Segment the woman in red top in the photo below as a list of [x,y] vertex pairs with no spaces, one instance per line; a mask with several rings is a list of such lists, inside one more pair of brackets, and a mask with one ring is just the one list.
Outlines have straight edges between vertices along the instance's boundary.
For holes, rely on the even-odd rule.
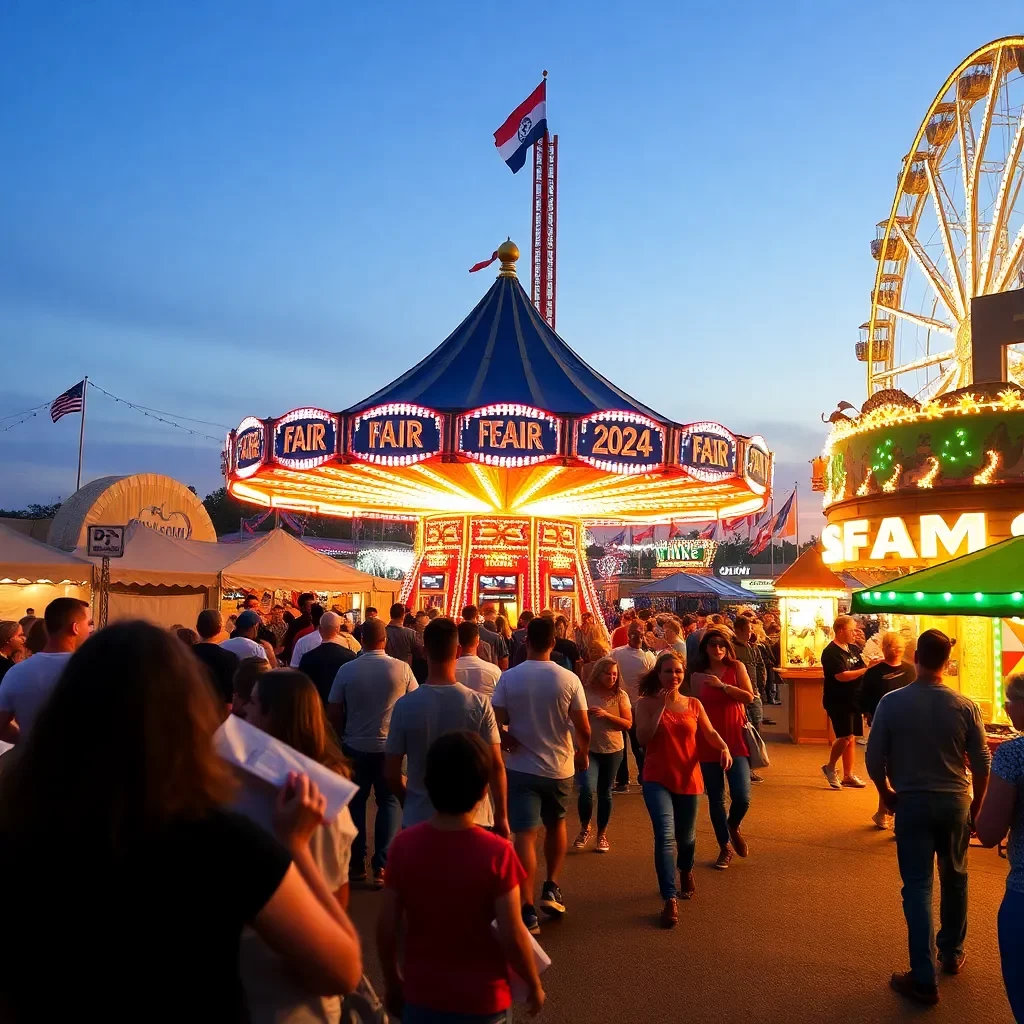
[[[737,658],[729,635],[722,629],[711,629],[702,636],[694,663],[690,668],[690,689],[703,705],[712,724],[728,746],[732,757],[732,766],[727,768],[720,762],[717,749],[698,739],[698,754],[712,823],[721,850],[715,866],[722,870],[727,869],[735,852],[741,857],[747,856],[747,844],[740,831],[740,825],[749,808],[751,789],[749,750],[745,739],[746,707],[754,698],[753,687],[745,667]],[[730,807],[727,815],[725,805],[725,781],[728,776]]]
[[[727,770],[733,765],[729,748],[713,727],[699,700],[678,693],[684,676],[683,662],[676,651],[666,651],[660,655],[651,671],[641,678],[638,688],[640,699],[634,708],[638,742],[645,748],[645,763],[642,787],[645,804],[651,818],[655,839],[655,865],[664,906],[661,916],[662,927],[672,928],[678,921],[677,898],[689,899],[695,891],[693,872],[698,797],[704,790],[699,768],[698,738],[717,752],[722,769]],[[681,894],[676,878],[677,867],[684,881]]]

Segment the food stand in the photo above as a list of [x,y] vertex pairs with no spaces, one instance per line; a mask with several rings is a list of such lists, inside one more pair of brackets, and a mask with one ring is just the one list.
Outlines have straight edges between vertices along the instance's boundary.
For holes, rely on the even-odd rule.
[[848,598],[849,589],[843,579],[826,566],[817,548],[809,548],[775,581],[775,593],[778,598],[781,624],[780,643],[780,675],[790,686],[789,717],[789,734],[794,743],[830,743],[828,718],[822,704],[824,676],[821,667],[821,654],[832,638],[832,628],[839,611],[839,602]]

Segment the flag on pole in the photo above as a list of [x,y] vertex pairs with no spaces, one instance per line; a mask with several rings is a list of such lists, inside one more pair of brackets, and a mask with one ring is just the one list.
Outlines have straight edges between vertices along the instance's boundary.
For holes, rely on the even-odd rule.
[[255,534],[256,529],[273,513],[270,509],[247,519],[242,518],[241,523],[243,529],[250,534]]
[[736,533],[745,526],[748,528],[752,527],[756,518],[755,513],[750,515],[737,517],[728,519],[722,521],[723,530],[727,533]]
[[498,259],[498,253],[496,249],[489,259],[477,263],[469,269],[469,273],[474,273],[484,269],[492,264]]
[[633,540],[634,545],[650,540],[654,538],[655,527],[653,525],[640,532],[635,534]]
[[772,534],[776,537],[785,537],[796,536],[796,488],[794,490],[776,516]]
[[60,395],[51,402],[50,407],[51,420],[55,423],[65,415],[84,411],[84,399],[85,381],[84,379]]
[[509,116],[502,126],[494,134],[495,144],[502,158],[514,173],[518,172],[525,163],[527,150],[547,132],[546,109],[546,78]]
[[698,538],[705,540],[718,540],[719,538],[720,523],[717,520],[698,533]]
[[766,550],[771,542],[777,517],[769,514],[768,520],[763,520],[748,550],[749,555],[756,556]]
[[624,543],[626,535],[626,531],[624,528],[607,542],[607,546],[617,546]]
[[682,528],[673,521],[670,525],[670,530],[668,536],[668,540],[670,541],[683,535]]

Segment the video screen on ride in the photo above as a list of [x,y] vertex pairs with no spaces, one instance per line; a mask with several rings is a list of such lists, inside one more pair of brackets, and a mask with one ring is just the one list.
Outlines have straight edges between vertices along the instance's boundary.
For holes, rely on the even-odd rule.
[[444,590],[445,576],[442,572],[437,574],[423,574],[420,578],[420,590],[426,590],[437,591]]
[[478,578],[480,591],[510,593],[515,593],[517,589],[518,576],[514,575],[482,575]]
[[575,577],[571,576],[552,576],[548,579],[551,591],[566,592],[576,591]]

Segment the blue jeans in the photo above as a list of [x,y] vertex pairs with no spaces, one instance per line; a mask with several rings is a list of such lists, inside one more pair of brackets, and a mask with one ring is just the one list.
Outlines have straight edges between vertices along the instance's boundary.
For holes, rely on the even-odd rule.
[[1024,893],[1014,891],[1007,889],[998,914],[998,938],[1004,984],[1014,1018],[1017,1022],[1024,1022],[1024,972],[1021,965],[1021,959],[1024,952]]
[[692,870],[694,862],[698,795],[673,793],[658,783],[644,781],[642,788],[644,801],[651,819],[654,832],[654,859],[662,899],[666,900],[679,897],[676,870],[685,876]]
[[[720,847],[724,848],[730,841],[730,828],[738,828],[749,808],[751,793],[749,758],[740,756],[734,758],[732,766],[726,774],[719,762],[701,762],[700,766],[708,799],[710,818]],[[728,776],[730,803],[728,816],[725,807],[725,781]]]
[[[642,775],[644,759],[644,752],[637,739],[635,726],[635,722],[628,730],[623,730],[624,744],[631,748],[637,767],[637,781],[642,783]],[[616,780],[617,784],[626,785],[629,781],[628,758],[624,745],[623,757],[619,767]]]
[[[966,795],[935,793],[900,794],[895,814],[898,865],[903,883],[902,892],[904,914],[907,924],[911,973],[916,981],[929,985],[936,984],[935,946],[941,956],[954,956],[962,952],[967,926],[967,900],[968,892],[967,851],[969,840],[969,801]],[[940,883],[940,928],[936,938],[932,918],[932,897],[934,865],[937,858]]]
[[597,795],[597,830],[599,834],[604,832],[610,819],[612,807],[612,789],[617,770],[624,755],[624,750],[608,753],[590,752],[588,769],[577,773],[577,785],[579,790],[578,805],[578,813],[582,829],[590,824],[593,813],[595,791]]
[[391,792],[384,776],[385,753],[381,752],[362,752],[344,745],[343,752],[354,764],[354,782],[360,789],[350,802],[349,809],[357,830],[357,835],[352,844],[350,874],[362,874],[365,869],[366,847],[366,806],[372,788],[377,808],[374,829],[374,849],[371,865],[373,870],[381,870],[385,867],[388,849],[401,824],[401,807],[397,797]]

